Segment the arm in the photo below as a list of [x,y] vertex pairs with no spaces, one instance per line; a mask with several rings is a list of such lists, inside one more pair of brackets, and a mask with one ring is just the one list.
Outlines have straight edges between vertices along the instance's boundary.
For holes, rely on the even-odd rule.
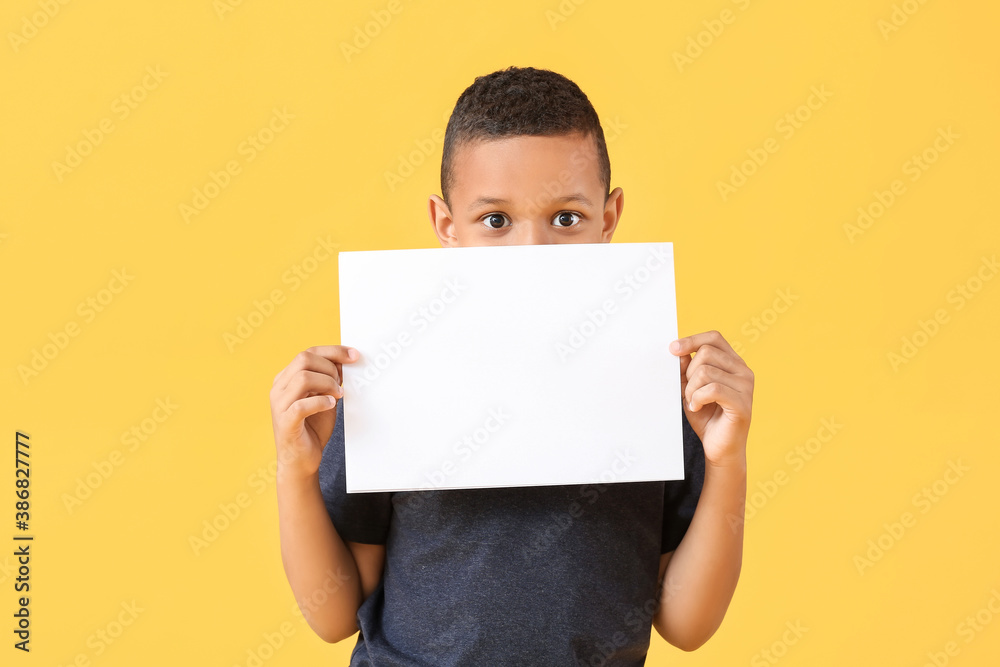
[[356,615],[365,595],[358,566],[348,545],[339,536],[331,521],[322,497],[317,474],[303,478],[298,478],[279,468],[277,486],[281,554],[284,571],[300,609],[309,625],[323,640],[333,643],[349,637],[357,632]]
[[691,523],[677,550],[662,554],[660,564],[660,603],[652,624],[664,639],[683,650],[692,651],[704,644],[720,626],[737,585],[742,564],[743,530],[746,489],[746,450],[753,390],[753,373],[716,330],[681,339],[670,346],[672,352],[681,356],[682,392],[685,414],[704,445],[706,461],[704,485]]
[[336,531],[325,505],[319,481],[319,471],[323,450],[333,431],[336,419],[336,399],[344,394],[340,386],[341,364],[356,361],[348,353],[349,348],[337,345],[313,347],[296,355],[292,362],[275,377],[270,396],[272,417],[277,453],[277,488],[281,553],[284,570],[300,609],[312,629],[326,642],[336,642],[357,633],[356,614],[365,597],[374,589],[381,575],[385,547],[345,543]]
[[726,469],[707,464],[702,492],[690,526],[677,549],[662,555],[660,560],[661,604],[653,622],[659,634],[674,646],[689,651],[698,648],[712,636],[721,624],[737,584],[742,565],[743,521],[733,521],[733,517],[743,517],[743,500],[746,490],[746,466]]

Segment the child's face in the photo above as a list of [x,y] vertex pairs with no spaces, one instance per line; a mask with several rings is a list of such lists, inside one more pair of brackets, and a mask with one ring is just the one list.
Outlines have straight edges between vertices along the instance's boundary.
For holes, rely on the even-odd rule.
[[616,187],[605,203],[594,139],[575,133],[561,136],[518,136],[461,145],[453,156],[454,183],[450,194],[451,208],[438,195],[431,195],[428,204],[431,221],[442,247],[610,242],[623,207],[623,191]]

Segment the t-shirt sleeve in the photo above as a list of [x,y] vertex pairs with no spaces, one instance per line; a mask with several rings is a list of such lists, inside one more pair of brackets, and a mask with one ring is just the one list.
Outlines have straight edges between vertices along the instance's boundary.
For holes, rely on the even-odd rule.
[[661,554],[675,550],[684,536],[690,524],[702,490],[705,468],[704,448],[700,439],[691,426],[682,408],[682,426],[684,457],[685,479],[664,481],[664,504]]
[[392,512],[392,492],[346,493],[344,422],[344,398],[338,401],[335,427],[324,449],[319,470],[320,486],[325,505],[336,530],[343,540],[369,544],[386,544]]

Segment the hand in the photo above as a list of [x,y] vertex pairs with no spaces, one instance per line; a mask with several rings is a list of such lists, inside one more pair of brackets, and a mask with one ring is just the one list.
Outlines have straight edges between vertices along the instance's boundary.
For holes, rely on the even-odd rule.
[[670,343],[669,352],[680,357],[681,391],[684,411],[691,426],[702,441],[707,462],[715,466],[740,465],[745,466],[745,453],[751,414],[754,374],[718,331],[713,330],[679,339]]
[[336,400],[343,397],[341,381],[343,363],[354,363],[361,355],[352,348],[340,345],[313,346],[299,354],[275,376],[270,394],[272,421],[277,452],[278,476],[304,478],[317,474],[320,465],[323,450],[334,429],[336,417]]

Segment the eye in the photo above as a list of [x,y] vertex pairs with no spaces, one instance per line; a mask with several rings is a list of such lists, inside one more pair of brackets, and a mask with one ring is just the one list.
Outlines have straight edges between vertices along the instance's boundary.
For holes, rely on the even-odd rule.
[[[556,226],[563,227],[571,227],[577,225],[582,220],[582,216],[577,213],[569,211],[563,211],[558,213],[554,219]],[[570,216],[574,216],[578,219],[575,223],[571,220],[566,219]],[[569,222],[572,224],[557,224],[563,222]]]
[[[497,230],[502,229],[505,225],[502,224],[507,218],[503,214],[497,213],[490,213],[483,217],[482,220],[488,229]],[[495,226],[494,223],[496,223],[499,222],[500,226]]]

